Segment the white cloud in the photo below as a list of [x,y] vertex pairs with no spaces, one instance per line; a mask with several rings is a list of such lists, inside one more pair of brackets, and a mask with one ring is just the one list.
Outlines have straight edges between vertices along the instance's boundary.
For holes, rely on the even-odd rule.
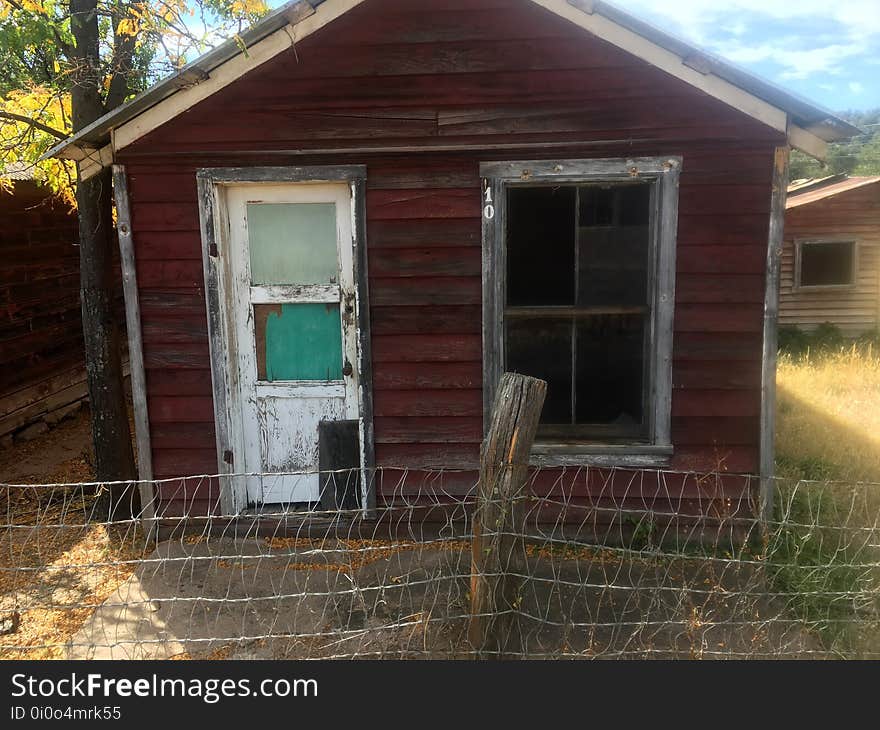
[[653,18],[658,25],[687,38],[735,63],[746,66],[768,63],[778,68],[774,75],[780,81],[801,80],[816,76],[849,76],[854,63],[872,63],[880,46],[880,0],[782,0],[610,0],[639,16]]
[[849,59],[862,54],[868,49],[860,44],[853,44],[847,45],[834,44],[826,46],[807,50],[790,50],[783,48],[774,49],[769,58],[777,63],[783,68],[780,77],[786,79],[804,79],[818,73],[839,74],[843,72]]
[[853,81],[848,84],[848,89],[854,94],[862,94],[865,89],[863,84],[859,82]]
[[669,18],[681,28],[694,30],[701,36],[712,31],[712,27],[720,19],[734,20],[731,27],[737,27],[743,12],[752,13],[778,20],[813,19],[824,22],[833,21],[842,25],[851,39],[880,35],[880,4],[875,0],[840,0],[830,3],[825,0],[726,0],[722,3],[717,0],[617,0],[617,4],[636,13],[645,12]]

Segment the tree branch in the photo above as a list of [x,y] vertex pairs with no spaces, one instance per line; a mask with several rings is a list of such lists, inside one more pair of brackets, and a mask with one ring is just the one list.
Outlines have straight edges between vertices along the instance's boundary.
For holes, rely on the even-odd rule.
[[69,134],[53,128],[29,117],[10,112],[0,111],[0,119],[7,119],[28,124],[34,128],[51,135],[62,141],[67,139]]
[[[45,13],[39,13],[47,20],[50,29],[54,37],[56,42],[63,53],[70,58],[73,51],[73,47],[63,39],[56,25],[60,18],[52,17]],[[26,9],[16,0],[5,0],[8,4],[18,11],[27,13],[32,11]]]
[[114,39],[114,45],[109,70],[110,82],[105,101],[105,105],[108,110],[115,108],[124,102],[129,92],[131,84],[130,76],[132,65],[132,61],[136,46],[136,38],[132,35],[120,35],[117,31],[120,21],[129,14],[130,6],[127,4],[117,8],[112,18]]

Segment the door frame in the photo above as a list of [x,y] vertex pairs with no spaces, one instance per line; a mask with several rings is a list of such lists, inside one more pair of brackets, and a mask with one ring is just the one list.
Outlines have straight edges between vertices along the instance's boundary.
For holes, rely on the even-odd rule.
[[203,168],[196,172],[198,195],[209,339],[221,509],[228,515],[238,514],[246,508],[260,506],[248,503],[247,482],[240,470],[244,452],[239,429],[234,428],[234,419],[241,417],[236,410],[234,393],[238,390],[238,347],[234,324],[228,316],[229,308],[221,305],[230,295],[231,276],[230,257],[224,254],[230,247],[230,228],[226,203],[226,190],[231,186],[246,184],[321,183],[347,183],[351,191],[352,236],[356,315],[358,326],[358,366],[360,375],[358,402],[361,422],[360,435],[362,506],[367,517],[375,510],[374,450],[371,357],[366,237],[366,165],[343,166]]

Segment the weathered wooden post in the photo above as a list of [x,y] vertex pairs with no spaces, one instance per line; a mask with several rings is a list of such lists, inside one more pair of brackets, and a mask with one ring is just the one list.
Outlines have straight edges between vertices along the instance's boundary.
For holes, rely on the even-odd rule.
[[502,376],[495,398],[489,429],[482,448],[481,469],[473,527],[471,589],[471,614],[468,639],[481,656],[500,656],[511,625],[511,613],[516,584],[507,572],[511,557],[525,539],[517,531],[519,527],[514,517],[517,502],[522,496],[525,489],[530,451],[535,437],[546,393],[546,382],[525,376],[507,373]]

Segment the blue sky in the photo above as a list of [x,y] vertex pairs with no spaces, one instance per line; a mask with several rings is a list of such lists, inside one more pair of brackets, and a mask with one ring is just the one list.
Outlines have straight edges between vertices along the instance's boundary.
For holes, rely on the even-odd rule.
[[880,0],[612,0],[616,5],[665,30],[692,42],[738,65],[832,110],[880,108]]

